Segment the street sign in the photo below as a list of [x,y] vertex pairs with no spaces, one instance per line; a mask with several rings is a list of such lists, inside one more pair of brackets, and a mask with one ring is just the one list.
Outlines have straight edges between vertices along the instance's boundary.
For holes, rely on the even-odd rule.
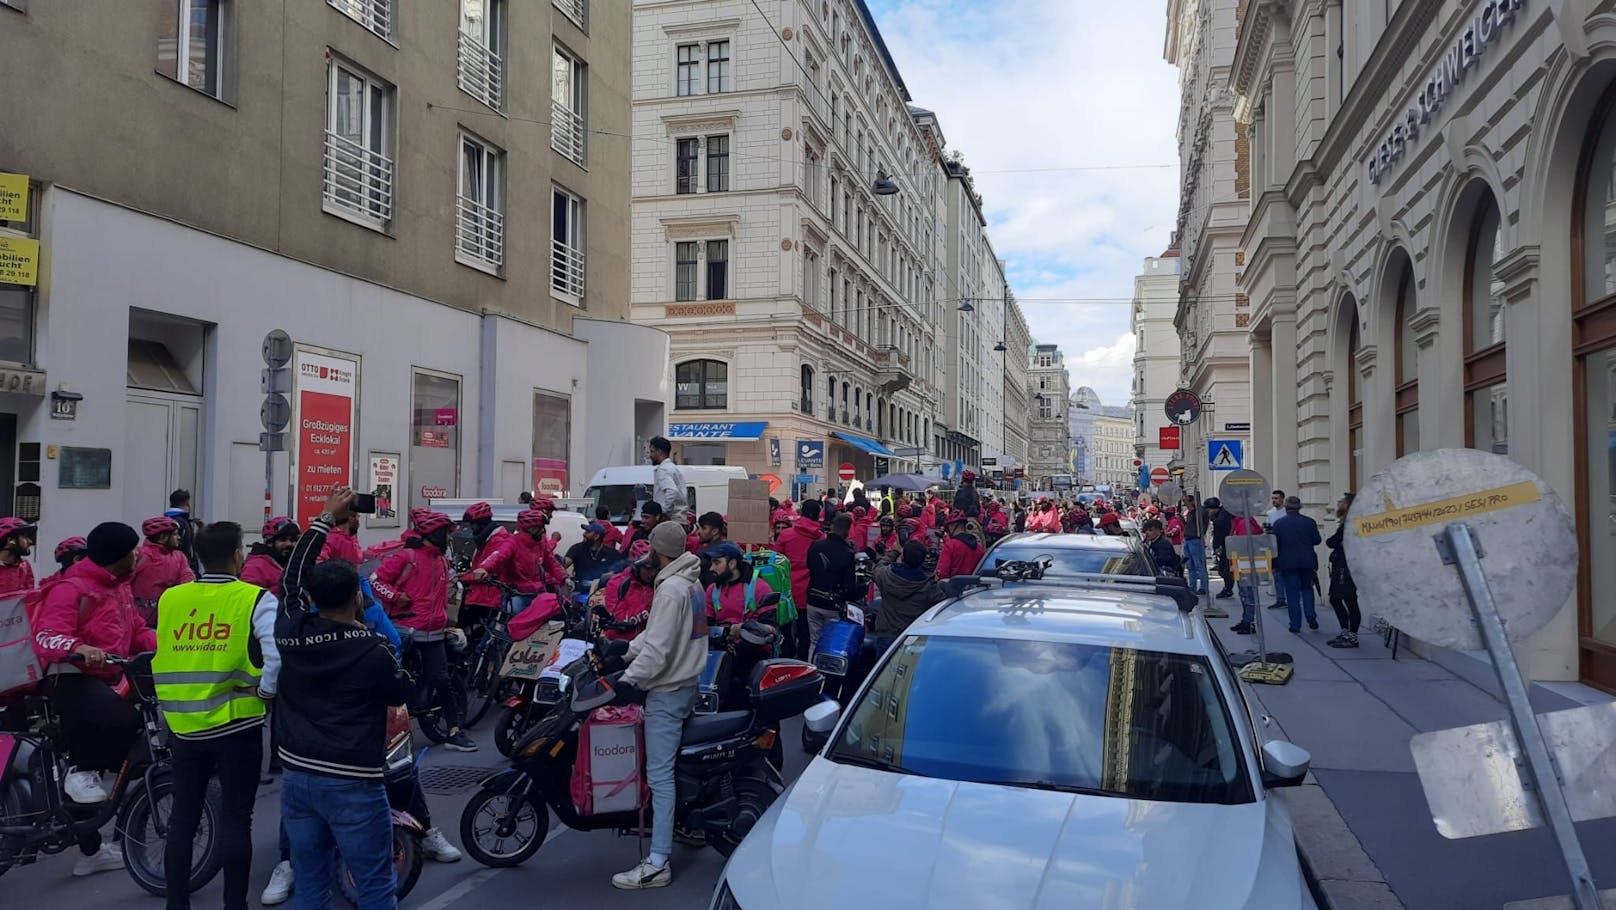
[[[1265,515],[1269,496],[1267,479],[1256,471],[1237,469],[1225,475],[1218,488],[1218,497],[1224,510],[1233,516],[1259,520]],[[1231,663],[1241,667],[1240,676],[1248,682],[1282,684],[1288,681],[1292,672],[1290,654],[1268,653],[1264,629],[1264,609],[1256,609],[1254,615],[1257,650],[1238,656],[1230,656]],[[1230,535],[1226,545],[1229,557],[1241,566],[1242,599],[1257,596],[1259,535]],[[1272,538],[1263,537],[1268,549],[1272,551]]]
[[1208,468],[1213,471],[1237,471],[1243,466],[1243,441],[1238,439],[1213,439],[1208,441]]
[[265,432],[260,434],[259,447],[261,452],[269,453],[285,451],[286,434],[282,432]]
[[1164,450],[1177,450],[1181,448],[1181,428],[1177,426],[1164,426],[1159,429],[1159,442],[1158,447]]
[[1269,494],[1266,481],[1262,475],[1255,471],[1236,469],[1221,480],[1218,492],[1222,507],[1233,516],[1263,518],[1269,506]]
[[1026,475],[1025,468],[1019,466],[1014,469],[1014,476],[1018,478],[1024,478]]
[[1202,401],[1194,391],[1187,389],[1178,389],[1167,397],[1164,406],[1165,413],[1168,419],[1179,426],[1186,426],[1194,423],[1200,417],[1203,407]]
[[261,393],[266,395],[275,394],[287,395],[292,392],[291,371],[285,368],[267,367],[261,370]]
[[1169,471],[1164,467],[1156,467],[1150,471],[1150,479],[1153,484],[1158,485],[1166,484],[1170,477]]
[[1176,504],[1183,494],[1181,486],[1176,483],[1168,482],[1160,485],[1158,496],[1165,503],[1171,505]]
[[796,451],[796,465],[799,469],[820,468],[824,467],[825,447],[824,439],[798,439]]
[[279,433],[285,429],[291,418],[291,402],[283,395],[276,392],[265,397],[260,413],[263,429],[271,433]]
[[915,446],[913,447],[901,447],[892,449],[893,455],[900,458],[920,458],[925,456],[928,450],[925,447]]
[[856,470],[854,465],[848,462],[844,462],[839,466],[838,475],[839,479],[845,482],[850,482],[856,477]]
[[1462,521],[1470,527],[1484,558],[1484,572],[1510,641],[1522,641],[1547,623],[1566,605],[1578,576],[1578,544],[1571,518],[1556,494],[1535,475],[1505,457],[1468,449],[1446,449],[1411,454],[1370,478],[1358,494],[1347,518],[1346,554],[1364,602],[1377,604],[1376,611],[1394,626],[1425,642],[1465,650],[1482,649],[1483,641],[1463,589],[1453,584],[1452,572],[1431,542],[1447,523]]
[[983,467],[993,467],[997,465],[997,461],[996,457],[982,457],[979,464]]
[[263,340],[261,349],[263,362],[272,369],[284,368],[290,361],[293,355],[293,344],[291,339],[285,331],[277,329],[268,333]]
[[1249,432],[1251,429],[1251,424],[1248,422],[1226,422],[1223,426],[1224,431],[1229,432]]
[[769,440],[770,458],[771,464],[775,466],[780,466],[782,462],[782,458],[780,441],[778,437],[771,437]]

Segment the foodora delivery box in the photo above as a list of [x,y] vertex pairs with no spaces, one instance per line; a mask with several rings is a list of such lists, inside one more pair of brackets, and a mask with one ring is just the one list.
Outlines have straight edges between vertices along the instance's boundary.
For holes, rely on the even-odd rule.
[[636,705],[597,708],[580,729],[577,759],[574,764],[570,790],[574,805],[580,815],[594,815],[617,812],[632,812],[648,805],[648,783],[643,772],[644,754],[643,709]]

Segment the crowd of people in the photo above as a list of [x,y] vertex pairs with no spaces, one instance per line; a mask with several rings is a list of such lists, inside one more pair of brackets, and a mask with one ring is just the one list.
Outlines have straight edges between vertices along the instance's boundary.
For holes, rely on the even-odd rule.
[[[870,633],[879,644],[947,597],[947,579],[976,572],[987,546],[1015,532],[1125,535],[1134,524],[1159,571],[1185,575],[1192,590],[1210,595],[1209,565],[1223,581],[1219,599],[1234,596],[1228,539],[1246,533],[1272,533],[1278,547],[1274,567],[1293,633],[1304,621],[1315,630],[1318,525],[1279,490],[1262,525],[1226,513],[1216,498],[1176,502],[1002,498],[977,488],[969,470],[949,496],[881,490],[772,502],[771,540],[732,543],[724,514],[690,512],[669,441],[650,441],[654,494],[626,529],[615,526],[603,506],[564,553],[549,528],[555,503],[529,494],[511,529],[498,524],[488,503],[475,503],[459,517],[417,508],[400,538],[362,550],[352,490],[339,486],[306,529],[287,516],[272,517],[249,544],[239,524],[194,520],[187,491],[174,491],[167,510],[134,528],[110,521],[56,546],[57,571],[37,581],[29,558],[37,529],[18,518],[0,519],[0,595],[28,592],[35,648],[72,767],[62,787],[75,804],[107,801],[102,776],[119,768],[140,730],[119,671],[107,658],[154,651],[153,678],[172,737],[175,786],[167,864],[186,865],[210,778],[219,780],[225,910],[245,908],[251,860],[251,816],[266,750],[271,774],[281,773],[281,857],[260,900],[324,910],[332,885],[331,850],[343,855],[365,909],[394,906],[390,814],[383,778],[386,713],[429,685],[440,694],[449,750],[475,751],[450,686],[451,641],[474,635],[511,594],[549,610],[578,588],[607,622],[605,636],[630,640],[624,687],[645,704],[646,769],[654,806],[650,853],[612,883],[626,889],[661,887],[671,880],[674,762],[705,659],[708,627],[723,627],[734,641],[750,619],[779,624],[782,654],[807,659],[824,625],[873,592],[882,599]],[[1360,615],[1338,528],[1328,541],[1330,598],[1343,628],[1331,645],[1355,648]],[[96,837],[83,838],[75,876],[121,867],[119,848]],[[423,847],[430,858],[451,863],[461,857],[417,799],[416,814],[429,829]],[[469,541],[469,566],[457,577],[450,566],[451,535]],[[421,679],[411,679],[399,666],[401,643],[418,651]],[[1240,632],[1251,632],[1255,599],[1243,583]],[[188,889],[170,879],[169,910],[189,907]],[[457,583],[462,594],[452,615],[450,592]],[[762,606],[776,592],[782,605]]]

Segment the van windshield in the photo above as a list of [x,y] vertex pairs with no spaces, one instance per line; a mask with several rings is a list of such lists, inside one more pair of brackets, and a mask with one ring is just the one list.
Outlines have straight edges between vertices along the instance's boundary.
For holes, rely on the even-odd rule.
[[643,485],[621,484],[622,485],[592,486],[586,492],[586,497],[591,500],[591,520],[593,520],[594,509],[604,505],[608,509],[610,520],[615,524],[627,524],[637,516],[639,501],[649,498],[650,489]]

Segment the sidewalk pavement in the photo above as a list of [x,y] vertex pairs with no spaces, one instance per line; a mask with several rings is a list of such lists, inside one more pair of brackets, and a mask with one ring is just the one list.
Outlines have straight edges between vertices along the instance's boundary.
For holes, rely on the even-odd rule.
[[[1340,630],[1321,602],[1320,630],[1289,634],[1283,610],[1262,610],[1268,648],[1293,654],[1295,674],[1285,686],[1250,685],[1262,711],[1271,717],[1270,735],[1285,738],[1311,752],[1312,769],[1307,786],[1279,791],[1291,806],[1300,847],[1333,910],[1405,907],[1412,910],[1496,910],[1508,902],[1568,894],[1569,887],[1555,843],[1546,828],[1450,841],[1436,831],[1412,758],[1409,739],[1418,733],[1505,719],[1506,707],[1489,692],[1413,652],[1405,642],[1394,658],[1380,635],[1364,632],[1359,649],[1333,649],[1324,644]],[[1616,887],[1616,818],[1576,825],[1598,885]],[[1207,620],[1231,654],[1256,648],[1255,636],[1235,635],[1228,630],[1238,619],[1238,601],[1220,601],[1219,605],[1234,604],[1235,618]],[[1546,687],[1533,686],[1533,700],[1540,712],[1574,707],[1578,704]]]

